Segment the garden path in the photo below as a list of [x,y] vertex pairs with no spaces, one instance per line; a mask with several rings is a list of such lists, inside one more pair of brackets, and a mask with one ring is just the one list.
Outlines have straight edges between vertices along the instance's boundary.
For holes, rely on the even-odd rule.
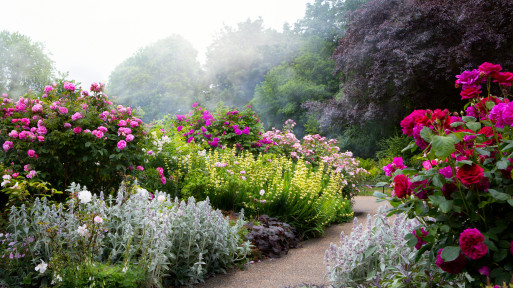
[[[193,286],[196,288],[270,288],[293,287],[300,284],[328,284],[324,276],[326,272],[326,267],[323,262],[325,253],[331,242],[336,244],[340,244],[340,234],[343,230],[346,235],[351,234],[352,226],[352,222],[328,227],[325,231],[325,236],[321,238],[312,239],[302,242],[302,248],[294,249],[289,250],[288,254],[276,259],[267,259],[259,263],[251,264],[248,269],[244,271],[238,270],[232,270],[225,274],[221,274],[208,279],[203,283]],[[368,213],[375,214],[380,206],[384,206],[386,202],[377,203],[374,196],[356,196],[353,209],[359,222],[364,224]]]

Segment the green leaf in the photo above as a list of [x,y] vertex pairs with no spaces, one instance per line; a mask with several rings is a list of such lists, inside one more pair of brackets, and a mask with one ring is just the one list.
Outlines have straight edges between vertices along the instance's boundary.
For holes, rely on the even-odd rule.
[[411,142],[410,144],[400,151],[403,153],[408,151],[409,150],[413,151],[413,150],[417,148],[417,146],[415,142]]
[[375,245],[370,247],[365,251],[364,256],[364,258],[367,258],[373,254],[377,251],[378,247],[379,246]]
[[404,238],[407,242],[407,245],[410,247],[414,247],[418,241],[418,240],[413,233],[411,233],[407,234]]
[[444,177],[442,175],[438,174],[436,175],[432,178],[432,182],[435,187],[442,188],[444,184],[443,181]]
[[373,186],[375,187],[388,187],[390,184],[387,182],[378,182],[378,183]]
[[502,170],[506,170],[509,164],[509,161],[505,160],[507,159],[503,159],[499,161],[496,164],[497,169]]
[[374,191],[373,196],[377,198],[386,198],[387,196],[387,195],[383,193],[378,191]]
[[424,126],[420,132],[420,136],[427,142],[431,142],[431,139],[434,134],[431,129],[427,128],[429,127]]
[[508,202],[507,203],[511,205],[509,206],[513,206],[513,199],[510,199],[506,201]]
[[461,126],[462,125],[466,123],[463,122],[454,122],[450,124],[450,127],[454,128],[455,127]]
[[485,150],[481,148],[475,147],[474,146],[474,150],[478,152],[480,154],[484,156],[490,156],[490,151]]
[[466,125],[468,128],[474,132],[476,132],[480,130],[481,128],[481,123],[477,122],[467,122]]
[[439,136],[437,135],[432,137],[432,139],[431,144],[436,156],[442,158],[446,158],[452,154],[456,149],[455,148],[455,141],[452,137],[446,136]]
[[463,116],[462,119],[463,121],[468,122],[475,122],[477,119],[475,117],[469,116]]
[[489,111],[490,110],[495,106],[495,103],[492,101],[487,101],[485,104]]
[[93,144],[92,143],[88,141],[87,143],[86,141],[85,145],[84,143],[85,147],[89,147]]
[[500,201],[504,201],[511,200],[512,198],[510,195],[502,192],[497,191],[493,189],[488,189],[488,191],[493,198]]
[[442,252],[441,255],[442,259],[446,262],[449,262],[454,260],[459,256],[460,252],[460,247],[458,246],[446,246],[448,247],[444,247]]
[[415,201],[414,205],[415,209],[415,213],[418,215],[422,215],[425,210],[425,207],[422,201]]

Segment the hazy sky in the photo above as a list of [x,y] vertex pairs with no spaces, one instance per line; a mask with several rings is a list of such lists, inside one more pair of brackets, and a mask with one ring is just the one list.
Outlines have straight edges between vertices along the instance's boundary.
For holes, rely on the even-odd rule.
[[233,26],[249,18],[254,20],[261,16],[266,27],[280,30],[285,22],[292,24],[304,16],[306,4],[314,0],[170,0],[30,0],[0,0],[0,29],[23,34],[29,36],[32,40],[44,43],[47,51],[55,62],[58,70],[70,73],[70,78],[78,81],[87,86],[93,82],[106,82],[111,71],[124,60],[132,55],[140,48],[148,45],[173,34],[181,34],[199,51],[199,61],[204,62],[206,48],[224,25]]

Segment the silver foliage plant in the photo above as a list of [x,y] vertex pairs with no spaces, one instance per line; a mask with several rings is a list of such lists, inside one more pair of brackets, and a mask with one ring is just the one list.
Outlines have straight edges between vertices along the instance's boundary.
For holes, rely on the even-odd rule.
[[332,287],[434,287],[442,287],[446,284],[453,285],[452,283],[446,283],[440,278],[443,274],[425,254],[416,262],[415,258],[418,252],[413,248],[408,246],[405,236],[417,227],[420,223],[415,219],[407,219],[405,215],[399,214],[392,220],[386,217],[385,208],[381,207],[374,217],[368,215],[365,230],[355,217],[353,224],[353,231],[348,237],[342,232],[339,246],[331,243],[325,254],[325,263],[327,267],[327,276]]
[[52,280],[59,279],[59,268],[58,257],[64,257],[67,263],[78,263],[89,260],[129,265],[142,265],[147,270],[152,283],[147,284],[160,286],[170,284],[179,285],[197,283],[213,273],[225,272],[225,268],[245,259],[250,250],[250,242],[242,242],[240,231],[244,224],[243,213],[233,225],[219,210],[213,210],[208,200],[197,202],[191,197],[187,202],[176,199],[172,202],[165,194],[157,192],[152,198],[144,189],[121,186],[116,197],[102,195],[82,198],[80,193],[88,193],[85,187],[73,183],[68,190],[73,196],[66,204],[51,205],[45,200],[36,200],[30,209],[24,206],[11,209],[8,238],[14,246],[25,250],[29,258],[18,259],[14,257],[13,261],[29,261],[33,266],[26,268],[31,270],[43,260],[53,271]]

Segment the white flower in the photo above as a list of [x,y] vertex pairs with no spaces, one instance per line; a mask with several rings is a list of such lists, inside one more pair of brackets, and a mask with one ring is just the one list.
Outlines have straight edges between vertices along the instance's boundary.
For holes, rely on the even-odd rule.
[[5,180],[9,180],[13,177],[11,175],[5,174],[7,175],[3,175],[2,178]]
[[157,201],[159,202],[163,202],[166,201],[166,197],[164,195],[160,195],[157,197]]
[[46,263],[41,259],[41,263],[39,264],[35,267],[35,271],[39,271],[41,273],[39,274],[44,274],[45,270],[46,271],[48,264]]
[[206,150],[200,150],[202,151],[198,151],[198,155],[204,157],[206,156]]
[[54,279],[53,279],[51,283],[53,286],[56,282],[57,281],[62,282],[62,277],[60,275],[56,275]]
[[103,219],[99,216],[95,216],[94,218],[94,222],[98,224],[99,224],[103,223]]
[[89,191],[85,190],[78,192],[78,198],[81,202],[81,203],[85,204],[91,201],[92,197],[92,195]]
[[80,236],[87,237],[91,236],[91,235],[88,230],[86,224],[83,225],[78,227],[77,232]]
[[265,189],[264,191],[263,189],[259,191],[260,196],[263,196],[265,193]]
[[122,270],[123,273],[126,273],[127,270],[127,266],[125,266]]
[[10,188],[15,189],[19,189],[20,187],[18,182],[16,182],[16,184],[12,187]]
[[7,184],[11,182],[8,180],[5,180],[0,184],[2,188],[3,187]]
[[149,196],[149,194],[147,190],[143,188],[138,187],[137,190],[137,195],[141,195],[144,198],[148,198]]

